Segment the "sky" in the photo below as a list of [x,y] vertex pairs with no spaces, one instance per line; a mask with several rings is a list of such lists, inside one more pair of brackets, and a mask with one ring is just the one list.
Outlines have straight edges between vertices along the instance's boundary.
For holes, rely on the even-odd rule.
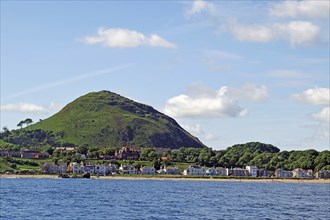
[[237,144],[255,141],[272,144],[283,150],[302,150],[306,149],[329,150],[330,87],[329,82],[329,0],[297,1],[207,1],[202,0],[170,1],[1,1],[1,128],[17,129],[18,122],[29,117],[35,122],[49,117],[77,98],[90,92],[108,90],[149,105],[175,119],[179,124],[209,147],[218,150]]

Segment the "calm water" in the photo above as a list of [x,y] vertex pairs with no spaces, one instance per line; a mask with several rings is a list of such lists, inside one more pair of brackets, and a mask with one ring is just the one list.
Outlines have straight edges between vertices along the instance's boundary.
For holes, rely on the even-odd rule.
[[104,180],[82,179],[0,179],[0,220],[29,219],[120,219],[330,219],[330,184],[281,183],[261,183],[227,182],[188,181],[154,180]]

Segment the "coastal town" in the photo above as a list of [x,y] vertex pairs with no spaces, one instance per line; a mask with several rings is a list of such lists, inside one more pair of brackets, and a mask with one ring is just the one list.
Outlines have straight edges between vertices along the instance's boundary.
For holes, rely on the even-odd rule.
[[[330,179],[330,170],[320,170],[315,172],[311,169],[296,168],[292,170],[278,169],[272,171],[252,165],[248,165],[241,167],[209,167],[196,164],[187,164],[187,166],[180,169],[172,163],[163,163],[158,170],[155,166],[137,165],[132,163],[132,161],[136,161],[140,158],[141,148],[133,147],[123,147],[123,148],[116,150],[113,156],[99,155],[98,158],[102,159],[92,163],[93,160],[89,160],[88,155],[77,153],[74,154],[81,160],[67,163],[66,162],[52,161],[51,160],[40,163],[39,172],[42,174],[58,174],[62,176],[63,174],[80,175],[85,174],[101,176],[130,175],[175,175],[204,177],[218,177],[257,178],[279,178],[314,179]],[[24,150],[20,151],[0,150],[0,157],[6,157],[28,159],[35,161],[48,159],[52,156],[49,153],[36,150]],[[170,151],[179,152],[179,149],[155,148],[155,150],[161,155],[160,159],[167,162],[169,159],[165,153]],[[68,152],[76,150],[72,147],[62,147],[57,149],[63,152]],[[130,163],[121,163],[129,159]],[[13,171],[7,170],[7,174]]]

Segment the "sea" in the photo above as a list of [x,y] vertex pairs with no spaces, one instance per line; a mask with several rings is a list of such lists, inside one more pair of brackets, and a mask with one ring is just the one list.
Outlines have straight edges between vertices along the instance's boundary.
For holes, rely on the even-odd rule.
[[231,182],[209,181],[171,180],[130,180],[108,179],[57,179],[9,178],[0,178],[0,220],[13,220],[17,219],[28,220],[66,219],[70,220],[79,219],[162,219],[166,220],[179,219],[271,219],[330,219],[330,184],[304,183],[258,182]]

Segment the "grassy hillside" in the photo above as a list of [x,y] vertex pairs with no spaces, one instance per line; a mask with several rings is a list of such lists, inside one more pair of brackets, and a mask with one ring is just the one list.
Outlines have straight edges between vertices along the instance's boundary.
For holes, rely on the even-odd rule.
[[1,139],[0,140],[0,148],[3,149],[7,148],[8,147],[13,147],[16,145],[7,142]]
[[66,106],[59,112],[51,117],[28,127],[29,130],[39,129],[52,131],[62,135],[63,142],[72,143],[79,145],[87,144],[91,146],[114,146],[133,145],[142,146],[165,147],[177,148],[184,147],[197,147],[195,148],[205,147],[198,139],[187,132],[173,119],[157,111],[151,107],[134,101],[121,96],[117,94],[106,91],[90,93],[77,99]]

